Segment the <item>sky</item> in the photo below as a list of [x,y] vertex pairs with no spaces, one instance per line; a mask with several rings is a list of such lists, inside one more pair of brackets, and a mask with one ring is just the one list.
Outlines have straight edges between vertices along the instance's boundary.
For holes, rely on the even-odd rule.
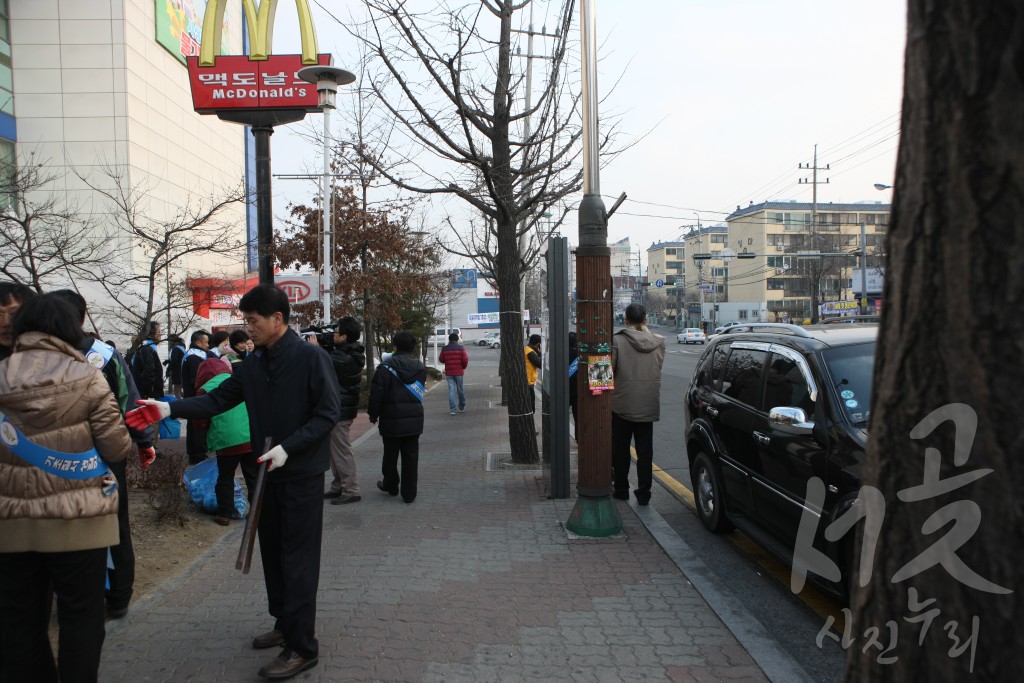
[[[600,171],[600,189],[608,209],[622,191],[629,197],[609,221],[609,243],[628,236],[634,249],[646,250],[652,243],[676,239],[694,225],[718,223],[739,206],[766,201],[812,201],[811,171],[797,167],[811,165],[816,144],[819,170],[818,202],[890,202],[892,190],[876,191],[873,183],[893,183],[902,94],[906,3],[896,0],[596,0],[599,55],[598,89],[603,101],[599,114],[602,120],[618,119],[624,141],[634,144]],[[321,116],[311,113],[305,123],[279,128],[272,138],[273,173],[318,173],[322,167],[322,146],[308,140],[309,128],[323,129]],[[342,69],[355,64],[356,42],[323,9],[326,5],[336,17],[360,16],[361,4],[352,0],[311,0],[321,52],[331,52]],[[274,44],[275,53],[299,52],[295,3],[283,0],[278,5]],[[274,214],[283,216],[288,202],[307,202],[316,191],[313,181],[275,180]],[[557,13],[558,3],[535,0],[535,28]],[[577,217],[572,212],[561,232],[576,243]]]

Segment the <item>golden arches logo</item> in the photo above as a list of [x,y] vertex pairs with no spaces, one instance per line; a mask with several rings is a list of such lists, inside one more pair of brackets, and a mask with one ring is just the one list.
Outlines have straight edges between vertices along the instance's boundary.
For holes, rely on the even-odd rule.
[[[242,0],[248,31],[250,50],[249,58],[254,61],[263,61],[268,59],[272,46],[274,18],[276,14],[278,0],[260,0],[258,9],[254,0]],[[223,17],[228,0],[208,0],[204,16],[199,59],[199,67],[214,67],[216,56],[221,52]],[[306,65],[318,64],[316,35],[311,12],[307,0],[296,0],[301,40],[301,62]]]

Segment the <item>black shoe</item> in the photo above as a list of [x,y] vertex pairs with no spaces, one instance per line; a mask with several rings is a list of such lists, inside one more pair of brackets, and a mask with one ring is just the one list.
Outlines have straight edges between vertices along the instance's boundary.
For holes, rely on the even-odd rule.
[[107,606],[107,613],[110,618],[114,619],[118,619],[122,618],[127,615],[129,609],[128,605],[122,606],[113,606],[109,604]]
[[415,499],[415,496],[409,497],[404,497],[403,495],[403,501],[408,504],[412,503]]
[[614,499],[623,500],[629,500],[629,491],[627,490],[625,491],[614,491],[612,495]]
[[342,493],[341,491],[329,491],[323,494],[323,499],[335,499],[341,497]]
[[651,497],[650,491],[633,490],[633,493],[639,505],[644,506],[648,505]]
[[332,505],[340,505],[358,502],[361,500],[361,496],[357,495],[346,495],[344,496],[336,497],[330,501]]
[[291,678],[317,665],[318,657],[307,658],[289,649],[285,649],[279,656],[263,667],[259,669],[258,674],[263,678],[278,680]]
[[386,488],[383,480],[378,480],[376,484],[377,487],[380,491],[385,492],[392,496],[397,496],[399,492],[398,490],[390,490]]
[[275,629],[257,636],[252,640],[252,647],[255,649],[265,649],[284,645],[284,640],[283,633],[279,630]]

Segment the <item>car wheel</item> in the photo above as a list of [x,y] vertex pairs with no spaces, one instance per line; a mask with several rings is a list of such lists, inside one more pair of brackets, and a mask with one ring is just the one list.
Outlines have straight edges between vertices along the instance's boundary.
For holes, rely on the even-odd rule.
[[724,491],[721,484],[721,477],[716,464],[705,453],[699,453],[695,459],[691,469],[691,478],[694,489],[694,495],[698,517],[704,526],[713,533],[721,533],[731,530],[732,524],[728,521],[725,510]]
[[683,344],[684,342],[677,339],[677,344]]

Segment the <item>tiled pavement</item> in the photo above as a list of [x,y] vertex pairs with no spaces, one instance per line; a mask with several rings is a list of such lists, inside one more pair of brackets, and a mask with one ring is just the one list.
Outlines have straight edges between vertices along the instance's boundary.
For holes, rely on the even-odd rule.
[[[604,540],[570,540],[562,527],[574,502],[546,500],[539,472],[485,471],[486,452],[507,450],[507,421],[498,403],[500,392],[484,368],[467,376],[468,408],[464,414],[449,416],[445,384],[437,385],[426,397],[427,424],[421,443],[419,494],[411,505],[376,491],[382,448],[373,429],[355,442],[363,501],[345,506],[326,505],[318,612],[319,665],[295,678],[300,681],[764,681],[766,676],[657,543],[627,504],[619,503],[624,526],[624,537]],[[258,557],[248,577],[233,569],[241,530],[239,526],[184,574],[154,597],[136,604],[127,618],[109,623],[100,681],[257,681],[256,670],[278,652],[251,650],[251,637],[271,627]]]

